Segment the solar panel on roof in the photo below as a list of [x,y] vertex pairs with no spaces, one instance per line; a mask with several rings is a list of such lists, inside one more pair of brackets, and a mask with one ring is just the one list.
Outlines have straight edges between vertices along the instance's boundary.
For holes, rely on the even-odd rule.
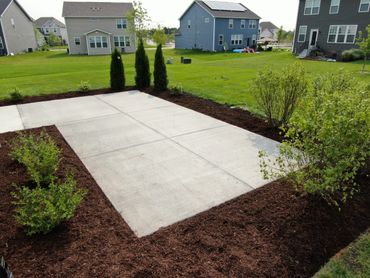
[[246,10],[245,7],[244,7],[238,3],[225,2],[213,1],[204,1],[204,2],[209,8],[213,10],[232,11],[239,11],[241,12]]

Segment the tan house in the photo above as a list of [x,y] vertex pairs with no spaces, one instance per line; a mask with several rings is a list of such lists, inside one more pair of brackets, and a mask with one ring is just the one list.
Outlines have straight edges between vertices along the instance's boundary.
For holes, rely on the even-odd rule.
[[35,50],[37,47],[36,37],[34,29],[33,20],[16,0],[0,0],[0,55],[8,55],[15,54],[23,52],[29,52]]
[[72,55],[84,54],[91,55],[104,55],[111,54],[115,47],[122,52],[133,52],[136,50],[135,43],[135,35],[129,33],[127,17],[128,13],[134,9],[132,3],[85,2],[64,2],[63,11],[63,16],[65,20],[67,31],[69,46],[69,53]]
[[277,26],[270,22],[261,22],[260,25],[260,40],[266,39],[270,39],[272,41],[277,41],[277,34],[279,30],[279,29]]

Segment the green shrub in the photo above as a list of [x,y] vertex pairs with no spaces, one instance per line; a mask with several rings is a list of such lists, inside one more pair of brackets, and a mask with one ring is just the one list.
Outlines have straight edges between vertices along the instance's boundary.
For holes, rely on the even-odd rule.
[[165,63],[162,50],[162,45],[158,45],[155,56],[154,75],[154,89],[157,91],[163,91],[167,90],[168,84],[167,72]]
[[76,210],[86,193],[86,191],[76,187],[76,182],[72,175],[68,175],[64,183],[58,184],[52,183],[47,187],[43,187],[37,186],[34,190],[27,187],[18,188],[12,194],[15,199],[14,203],[16,207],[15,210],[15,216],[18,223],[26,227],[28,236],[41,233],[46,234],[54,229],[60,223],[68,220],[74,216]]
[[179,96],[183,94],[184,92],[183,88],[181,84],[174,86],[170,88],[170,95],[173,96]]
[[342,60],[342,61],[347,62],[360,60],[364,59],[364,54],[362,50],[360,49],[353,49],[349,50],[343,51],[341,56]]
[[286,141],[281,145],[279,158],[275,160],[271,159],[264,153],[260,153],[261,159],[261,170],[266,178],[277,178],[286,177],[294,183],[297,188],[311,194],[316,194],[321,196],[331,203],[338,205],[345,202],[357,190],[356,177],[360,170],[365,170],[370,152],[370,86],[361,85],[348,74],[338,73],[319,78],[315,82],[313,88],[303,100],[304,104],[293,116],[289,122],[289,128],[286,134]]
[[91,84],[90,86],[89,82],[85,81],[81,81],[80,85],[79,83],[78,91],[81,93],[86,93],[90,91],[91,89]]
[[21,92],[18,88],[16,88],[11,92],[9,93],[9,97],[12,102],[19,102],[23,100],[24,98],[24,97]]
[[150,86],[151,80],[150,68],[149,63],[149,59],[146,53],[145,52],[143,41],[144,40],[140,39],[136,53],[135,60],[135,64],[136,74],[135,79],[136,87],[140,89],[145,88]]
[[55,174],[58,168],[60,160],[60,151],[53,139],[44,131],[42,131],[39,136],[21,134],[12,142],[10,155],[12,159],[17,161],[26,167],[27,172],[31,179],[39,186],[49,185],[51,183],[55,180]]
[[115,49],[111,56],[110,78],[110,81],[111,89],[117,91],[123,90],[125,86],[125,77],[124,68],[121,55],[119,51]]
[[303,67],[298,64],[294,64],[294,65],[283,69],[277,73],[269,69],[259,72],[255,81],[254,82],[254,94],[260,110],[262,110],[267,118],[269,125],[273,127],[278,127],[287,123],[298,105],[300,100],[305,94],[308,88],[308,84],[305,78],[305,73]]

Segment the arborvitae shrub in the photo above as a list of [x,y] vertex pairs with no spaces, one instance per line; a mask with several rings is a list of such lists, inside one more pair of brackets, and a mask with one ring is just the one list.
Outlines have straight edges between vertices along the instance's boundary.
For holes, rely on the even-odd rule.
[[125,81],[124,68],[121,55],[119,51],[115,49],[111,57],[112,57],[111,62],[110,77],[111,89],[116,91],[123,90],[125,86]]
[[155,56],[154,75],[154,87],[156,91],[162,91],[167,90],[168,83],[166,66],[165,63],[162,50],[162,46],[160,43],[157,48]]
[[135,77],[136,87],[140,89],[145,88],[150,86],[151,78],[150,72],[149,59],[145,52],[145,51],[142,39],[140,39],[136,53],[135,67],[136,69],[136,75]]

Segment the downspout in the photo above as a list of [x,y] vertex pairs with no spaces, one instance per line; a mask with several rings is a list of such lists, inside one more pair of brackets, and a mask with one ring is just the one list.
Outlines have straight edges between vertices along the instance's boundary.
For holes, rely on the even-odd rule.
[[215,29],[216,21],[216,17],[213,17],[213,52],[215,52]]

